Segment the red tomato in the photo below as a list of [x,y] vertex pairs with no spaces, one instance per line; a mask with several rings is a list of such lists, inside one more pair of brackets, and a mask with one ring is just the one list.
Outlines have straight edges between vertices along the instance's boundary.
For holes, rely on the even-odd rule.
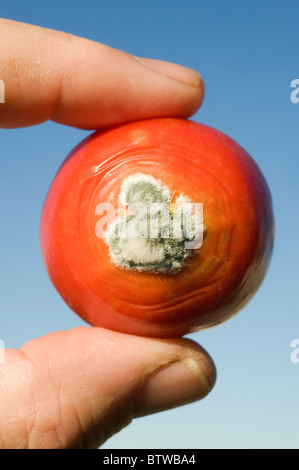
[[224,322],[242,309],[260,286],[267,269],[273,246],[273,216],[270,192],[261,171],[248,153],[229,137],[214,129],[188,120],[167,118],[140,121],[93,133],[72,151],[56,175],[45,202],[41,223],[41,244],[43,257],[51,280],[67,304],[89,324],[133,334],[164,337],[179,336]]

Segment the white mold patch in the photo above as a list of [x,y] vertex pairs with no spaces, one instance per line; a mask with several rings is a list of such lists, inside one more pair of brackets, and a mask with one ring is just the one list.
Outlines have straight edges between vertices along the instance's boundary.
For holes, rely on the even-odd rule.
[[182,194],[173,202],[170,190],[151,175],[137,173],[123,180],[119,197],[121,202],[128,210],[124,216],[118,218],[108,227],[105,238],[109,248],[111,259],[117,266],[131,270],[144,271],[156,273],[178,273],[185,265],[187,260],[197,248],[201,247],[203,236],[203,229],[202,210],[198,213],[198,206],[202,208],[202,204],[195,204]]

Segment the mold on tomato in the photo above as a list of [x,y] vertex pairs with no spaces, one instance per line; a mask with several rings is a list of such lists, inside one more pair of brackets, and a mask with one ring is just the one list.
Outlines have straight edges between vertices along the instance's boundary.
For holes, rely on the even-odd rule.
[[51,280],[68,305],[89,324],[134,334],[169,337],[182,335],[218,324],[232,317],[247,304],[259,287],[267,271],[273,247],[273,210],[269,188],[258,166],[245,150],[229,137],[210,127],[184,119],[160,118],[130,123],[94,133],[74,149],[59,170],[48,193],[42,213],[40,237],[43,257]]

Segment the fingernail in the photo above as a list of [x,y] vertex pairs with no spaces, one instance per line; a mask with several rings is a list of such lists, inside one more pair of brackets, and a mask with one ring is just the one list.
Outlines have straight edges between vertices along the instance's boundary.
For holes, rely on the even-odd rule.
[[181,361],[163,365],[150,375],[146,380],[139,392],[135,405],[135,416],[138,417],[162,411],[193,402],[204,398],[212,389],[215,382],[215,369],[212,362],[208,365],[207,362],[200,364],[192,358],[187,358]]
[[134,58],[142,64],[159,73],[167,77],[188,85],[197,87],[202,84],[202,79],[201,75],[197,72],[190,68],[173,63],[165,61],[147,58],[141,58],[134,56]]

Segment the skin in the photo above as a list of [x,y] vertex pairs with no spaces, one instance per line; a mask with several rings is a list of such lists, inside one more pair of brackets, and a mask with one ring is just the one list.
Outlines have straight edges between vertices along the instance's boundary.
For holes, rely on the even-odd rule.
[[[97,448],[111,436],[136,418],[199,400],[207,395],[215,383],[216,373],[212,359],[199,345],[188,339],[156,339],[139,337],[88,326],[57,332],[29,341],[18,350],[5,349],[5,360],[0,366],[0,448]],[[187,117],[197,111],[203,99],[204,86],[199,73],[182,66],[152,59],[140,59],[98,43],[71,35],[0,18],[1,55],[0,76],[5,85],[5,103],[0,103],[0,128],[15,128],[34,125],[50,120],[66,125],[87,129],[96,129],[138,119],[162,116]]]

